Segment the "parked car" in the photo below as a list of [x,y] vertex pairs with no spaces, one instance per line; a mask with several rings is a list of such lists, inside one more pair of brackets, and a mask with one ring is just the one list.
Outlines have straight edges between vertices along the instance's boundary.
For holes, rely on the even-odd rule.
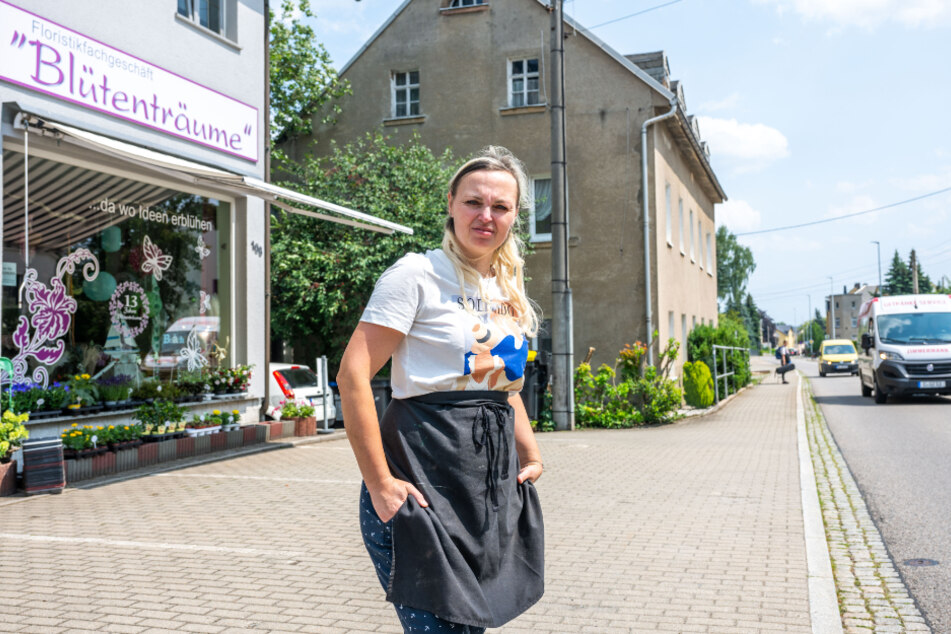
[[270,363],[268,368],[269,394],[267,414],[271,419],[280,419],[281,404],[286,401],[305,401],[315,406],[315,415],[320,426],[324,418],[324,408],[326,407],[329,424],[333,425],[336,415],[333,393],[321,378],[309,367],[305,365],[282,363]]
[[858,372],[857,353],[852,341],[845,339],[830,339],[822,341],[819,358],[819,374],[823,377],[830,373],[849,373],[855,376]]

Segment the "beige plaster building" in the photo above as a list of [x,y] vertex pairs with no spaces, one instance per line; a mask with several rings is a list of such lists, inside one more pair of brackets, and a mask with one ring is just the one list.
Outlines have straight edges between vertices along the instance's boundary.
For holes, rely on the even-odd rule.
[[[726,197],[711,167],[694,119],[686,114],[682,87],[670,78],[666,56],[661,53],[624,56],[566,17],[565,62],[568,179],[569,253],[574,309],[574,341],[576,362],[595,346],[594,364],[611,363],[624,344],[646,340],[644,255],[640,131],[644,120],[669,111],[675,98],[679,105],[675,116],[648,128],[652,321],[662,341],[672,337],[682,342],[695,324],[716,322],[717,310],[714,205]],[[532,179],[533,207],[527,217],[535,253],[528,258],[529,293],[551,317],[550,158],[550,111],[547,105],[550,61],[550,15],[547,5],[537,0],[406,0],[340,71],[353,87],[334,126],[322,126],[315,116],[316,151],[324,151],[332,138],[344,144],[374,129],[384,129],[397,144],[417,133],[423,143],[438,153],[448,146],[461,158],[488,144],[505,145],[524,161]],[[297,139],[285,147],[291,157],[311,151],[310,139]]]
[[[859,312],[862,304],[878,294],[878,285],[871,285],[855,283],[852,289],[848,290],[843,286],[843,294],[836,294],[832,296],[833,307],[831,312],[835,325],[835,339],[848,339],[856,341],[860,338],[860,333],[858,321]],[[827,336],[832,337],[832,324],[827,311]]]

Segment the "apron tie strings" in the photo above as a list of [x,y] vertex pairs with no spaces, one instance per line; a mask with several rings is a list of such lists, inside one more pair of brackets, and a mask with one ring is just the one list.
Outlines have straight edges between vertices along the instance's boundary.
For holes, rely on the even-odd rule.
[[[476,450],[480,451],[485,447],[487,460],[486,477],[486,488],[494,507],[498,509],[498,481],[507,479],[509,475],[510,449],[505,429],[507,409],[507,404],[492,402],[488,402],[480,406],[472,425],[473,440]],[[495,424],[495,429],[493,429],[493,419]]]

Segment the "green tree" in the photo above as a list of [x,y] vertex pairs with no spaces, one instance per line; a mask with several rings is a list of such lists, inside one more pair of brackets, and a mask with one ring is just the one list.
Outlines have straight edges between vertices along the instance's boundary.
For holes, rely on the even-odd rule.
[[312,131],[312,116],[328,105],[323,122],[332,121],[341,108],[334,101],[350,92],[349,82],[339,77],[325,48],[316,41],[313,29],[305,23],[303,19],[315,17],[311,9],[309,0],[281,0],[281,18],[276,18],[274,12],[270,11],[270,93],[271,141]]
[[746,329],[749,334],[749,347],[758,355],[761,348],[760,315],[758,307],[750,294],[747,294],[741,313]]
[[446,187],[456,165],[449,151],[437,157],[414,137],[401,146],[389,145],[385,136],[368,134],[363,139],[343,147],[332,145],[332,153],[326,157],[306,159],[302,164],[289,164],[296,188],[311,195],[411,227],[415,235],[396,233],[389,235],[282,213],[272,216],[272,331],[277,337],[294,342],[295,358],[303,363],[325,353],[335,368],[379,275],[404,254],[439,247],[446,211]]
[[738,243],[736,236],[723,226],[717,230],[716,238],[718,299],[725,300],[729,310],[741,311],[749,277],[755,269],[755,263],[751,249]]
[[912,282],[910,269],[900,257],[898,251],[896,250],[886,276],[883,286],[883,295],[894,295],[907,294],[912,292]]

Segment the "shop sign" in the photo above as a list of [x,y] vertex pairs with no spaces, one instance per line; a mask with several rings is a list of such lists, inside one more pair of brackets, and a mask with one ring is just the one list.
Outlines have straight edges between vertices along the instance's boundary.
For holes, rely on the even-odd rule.
[[53,22],[0,0],[0,79],[82,106],[255,162],[258,158],[258,109],[248,105]]

